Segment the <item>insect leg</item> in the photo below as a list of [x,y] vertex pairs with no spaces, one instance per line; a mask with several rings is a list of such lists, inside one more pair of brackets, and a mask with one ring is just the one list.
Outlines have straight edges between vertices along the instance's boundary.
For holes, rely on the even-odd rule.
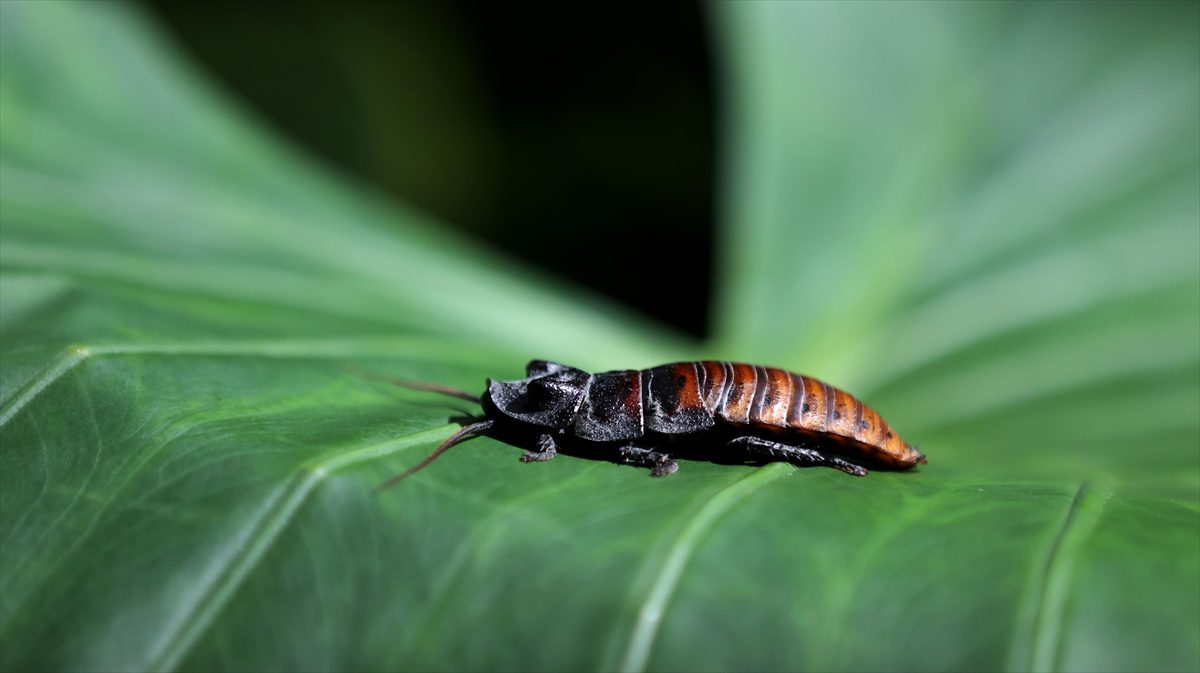
[[751,436],[743,436],[730,441],[729,445],[744,451],[751,455],[785,461],[798,466],[824,466],[834,468],[855,476],[866,476],[868,470],[838,457],[826,454],[814,449],[787,445]]
[[551,435],[543,433],[538,440],[538,445],[541,451],[531,451],[527,452],[520,457],[521,462],[543,462],[553,459],[557,453],[557,446],[555,441]]
[[651,468],[651,476],[656,477],[668,476],[678,470],[678,465],[666,454],[630,445],[619,448],[619,455],[622,463]]

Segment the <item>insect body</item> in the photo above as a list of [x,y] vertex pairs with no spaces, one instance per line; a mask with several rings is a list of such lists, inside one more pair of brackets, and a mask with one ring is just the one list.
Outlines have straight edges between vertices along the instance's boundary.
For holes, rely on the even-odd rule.
[[824,465],[861,477],[868,473],[858,462],[893,469],[907,469],[927,459],[897,434],[878,413],[849,394],[813,378],[775,368],[716,361],[674,363],[644,370],[611,371],[594,374],[553,362],[534,360],[527,365],[526,378],[513,381],[489,380],[483,397],[430,384],[397,383],[480,402],[484,415],[449,438],[422,463],[386,483],[386,487],[424,467],[449,447],[474,435],[487,434],[525,446],[537,446],[520,457],[523,462],[549,461],[561,449],[649,468],[652,476],[667,476],[679,468],[671,456],[702,458],[718,462],[783,461],[803,466]]

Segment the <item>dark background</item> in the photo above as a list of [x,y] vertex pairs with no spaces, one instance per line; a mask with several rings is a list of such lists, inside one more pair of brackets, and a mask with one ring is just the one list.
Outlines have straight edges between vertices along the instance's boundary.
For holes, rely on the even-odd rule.
[[653,3],[556,10],[543,4],[441,3],[149,3],[154,12],[204,69],[254,113],[317,157],[460,230],[698,336],[705,332],[711,281],[714,175],[714,95],[711,57],[701,7],[695,4]]

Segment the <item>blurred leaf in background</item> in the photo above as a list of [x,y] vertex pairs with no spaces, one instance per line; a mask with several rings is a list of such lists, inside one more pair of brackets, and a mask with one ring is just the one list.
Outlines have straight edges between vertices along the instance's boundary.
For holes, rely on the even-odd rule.
[[[0,667],[4,670],[999,670],[1200,669],[1200,7],[1196,4],[727,3],[709,7],[722,93],[721,209],[713,335],[700,345],[454,236],[419,214],[328,174],[254,125],[194,73],[138,9],[117,3],[0,3]],[[521,467],[516,449],[485,438],[464,445],[392,492],[370,491],[452,431],[446,419],[465,409],[348,375],[343,364],[478,390],[485,376],[514,376],[529,357],[552,357],[590,368],[638,367],[705,354],[797,368],[858,392],[931,456],[921,471],[853,479],[831,471],[689,463],[665,481],[619,465],[568,459]]]
[[[1140,474],[1156,489],[1170,483],[1194,493],[1199,461],[1200,249],[1200,69],[1197,65],[1196,7],[1185,4],[1009,7],[914,3],[798,4],[783,7],[718,5],[729,75],[725,262],[716,339],[725,354],[823,371],[909,421],[903,428],[941,446],[939,463],[1003,470],[1057,465],[1065,475],[1092,465],[1119,474],[1127,481]],[[780,297],[795,297],[795,310],[780,310]]]
[[[713,208],[714,94],[709,42],[701,4],[661,3],[618,4],[580,18],[574,8],[522,3],[428,2],[358,3],[351,12],[337,3],[298,0],[282,22],[278,7],[268,3],[244,3],[232,21],[228,7],[211,3],[152,2],[151,7],[172,35],[245,106],[331,167],[362,180],[516,258],[576,282],[699,337],[707,329]],[[637,275],[616,273],[613,264],[634,254],[643,259],[671,256],[690,259],[686,290],[673,293],[670,303],[658,300],[654,288],[679,286],[677,270],[670,264],[639,263]]]

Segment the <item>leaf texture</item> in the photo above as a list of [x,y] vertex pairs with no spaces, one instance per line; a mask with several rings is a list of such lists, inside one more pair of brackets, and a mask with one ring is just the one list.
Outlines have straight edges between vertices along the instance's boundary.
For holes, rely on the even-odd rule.
[[[712,8],[724,79],[726,183],[718,318],[712,342],[696,345],[448,234],[424,217],[329,174],[258,128],[200,78],[133,7],[109,3],[0,3],[0,670],[1195,670],[1200,664],[1200,241],[1196,6],[735,3]],[[526,359],[545,356],[596,369],[646,366],[705,353],[792,367],[856,390],[932,457],[920,471],[852,479],[834,471],[689,463],[661,481],[624,466],[567,458],[521,466],[518,448],[476,438],[387,493],[372,488],[427,454],[471,408],[350,374],[350,367],[479,390],[486,377],[515,377]]]

